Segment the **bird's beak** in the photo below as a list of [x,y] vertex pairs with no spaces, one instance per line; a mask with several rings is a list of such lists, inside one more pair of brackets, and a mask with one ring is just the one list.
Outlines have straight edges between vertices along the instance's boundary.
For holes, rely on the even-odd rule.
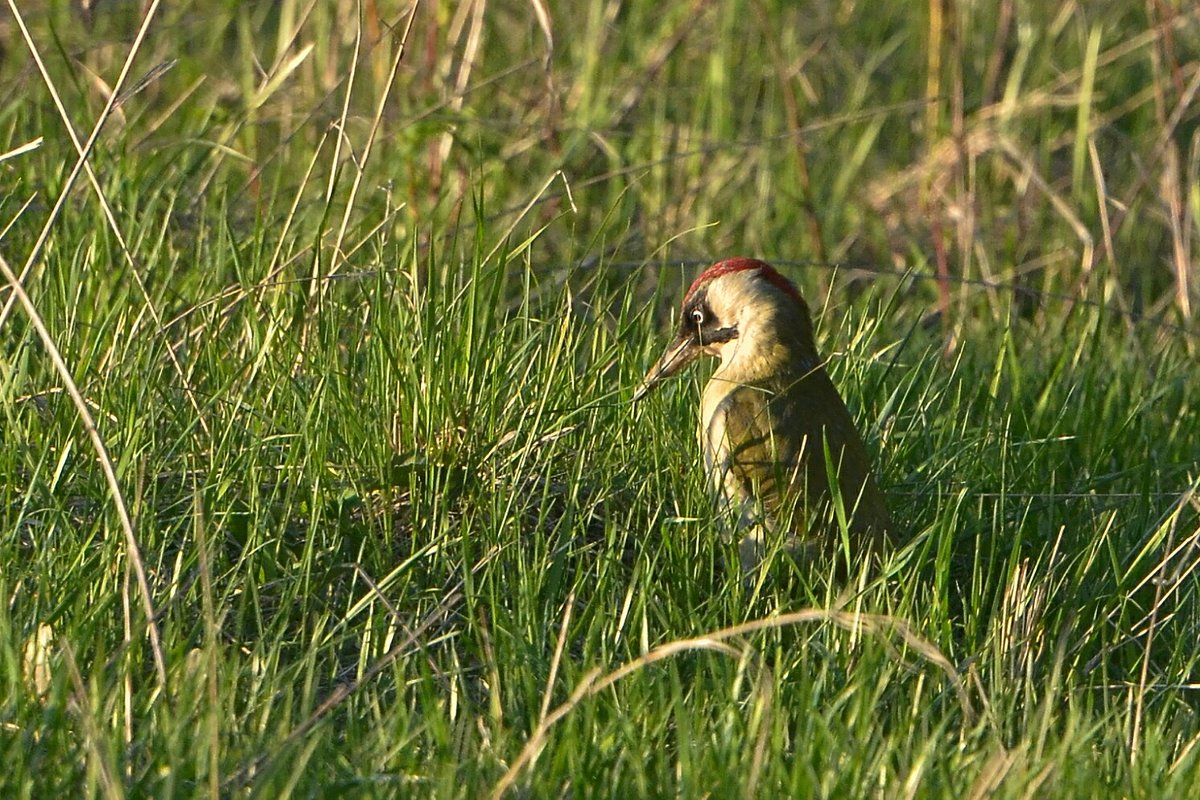
[[703,351],[695,336],[684,336],[676,339],[646,373],[640,386],[634,394],[633,399],[635,403],[647,395],[660,384],[677,373],[696,359]]

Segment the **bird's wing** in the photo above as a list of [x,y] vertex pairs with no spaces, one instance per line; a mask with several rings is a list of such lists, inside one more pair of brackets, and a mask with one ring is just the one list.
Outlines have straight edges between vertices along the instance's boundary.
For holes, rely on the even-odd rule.
[[877,536],[888,536],[891,526],[886,500],[873,478],[871,461],[849,411],[826,372],[818,368],[780,390],[771,408],[781,426],[803,432],[801,446],[790,457],[802,463],[810,505],[815,500],[814,487],[824,496],[828,494],[828,469],[824,452],[827,446],[841,498],[853,531],[872,531]]
[[742,385],[729,390],[713,414],[706,445],[710,470],[727,499],[755,500],[762,513],[775,518],[790,515],[792,529],[800,535],[815,534],[811,527],[825,524],[829,482],[824,449],[828,446],[842,500],[853,530],[871,530],[883,536],[891,526],[885,500],[871,476],[870,461],[850,415],[827,374],[821,369],[777,385]]

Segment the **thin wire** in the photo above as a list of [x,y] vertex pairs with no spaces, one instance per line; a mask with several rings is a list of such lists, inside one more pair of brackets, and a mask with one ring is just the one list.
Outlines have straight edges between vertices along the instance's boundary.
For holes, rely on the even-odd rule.
[[[1050,299],[1098,309],[1121,317],[1136,325],[1143,325],[1191,337],[1200,337],[1200,328],[1188,327],[1162,320],[1162,313],[1152,316],[1122,309],[1101,301],[1092,300],[1063,292],[1047,291],[1010,282],[950,275],[950,280],[955,283],[989,290],[1006,291],[1036,299]],[[891,277],[916,281],[936,281],[946,278],[929,271],[883,267],[867,262],[824,262],[813,260],[767,259],[775,267],[820,269],[833,272],[840,271],[860,273],[880,277]],[[388,270],[379,269],[358,271],[326,276],[326,280],[353,280],[377,277]],[[640,261],[606,261],[601,265],[607,269],[620,269],[631,270],[643,268],[654,262]],[[666,263],[685,269],[695,269],[708,266],[712,261],[699,259],[673,259]],[[545,270],[567,269],[573,271],[583,271],[601,267],[600,261],[569,267],[562,265],[545,265]],[[310,276],[265,283],[257,288],[312,281]]]
[[[951,275],[949,280],[960,285],[974,286],[982,289],[1007,291],[1037,299],[1052,299],[1095,308],[1116,314],[1136,324],[1145,324],[1161,329],[1194,337],[1200,336],[1200,330],[1164,321],[1159,317],[1147,316],[1135,311],[1128,311],[1100,301],[1092,300],[1063,292],[1057,292],[1038,289],[1010,282]],[[822,269],[833,272],[844,271],[914,280],[944,280],[946,276],[940,276],[930,271],[882,267],[870,262],[825,262],[813,260],[776,259],[766,258],[768,262],[777,267]],[[671,266],[694,269],[709,266],[712,260],[692,259],[673,259],[668,262]],[[635,269],[647,266],[647,261],[604,261],[604,268],[623,269]],[[583,270],[596,265],[581,265]]]

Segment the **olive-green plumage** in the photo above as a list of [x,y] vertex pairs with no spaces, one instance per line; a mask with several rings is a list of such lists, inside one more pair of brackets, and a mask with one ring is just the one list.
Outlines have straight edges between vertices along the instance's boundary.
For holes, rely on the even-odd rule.
[[830,490],[830,473],[835,477],[850,536],[850,557],[857,559],[881,548],[890,538],[892,526],[885,498],[872,477],[870,459],[845,405],[823,367],[816,350],[809,310],[793,286],[762,261],[734,259],[717,263],[702,274],[685,297],[679,335],[647,375],[638,397],[704,353],[721,358],[721,363],[704,389],[700,412],[700,440],[706,472],[718,498],[736,523],[743,570],[755,570],[768,549],[777,545],[799,559],[838,550],[842,540]]

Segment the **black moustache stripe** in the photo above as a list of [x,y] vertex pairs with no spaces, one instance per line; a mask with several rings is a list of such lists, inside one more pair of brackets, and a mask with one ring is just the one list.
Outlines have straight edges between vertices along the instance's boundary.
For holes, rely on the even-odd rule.
[[702,345],[707,345],[724,343],[732,340],[738,338],[738,331],[736,327],[725,327],[708,332],[704,331],[699,331],[699,337]]

